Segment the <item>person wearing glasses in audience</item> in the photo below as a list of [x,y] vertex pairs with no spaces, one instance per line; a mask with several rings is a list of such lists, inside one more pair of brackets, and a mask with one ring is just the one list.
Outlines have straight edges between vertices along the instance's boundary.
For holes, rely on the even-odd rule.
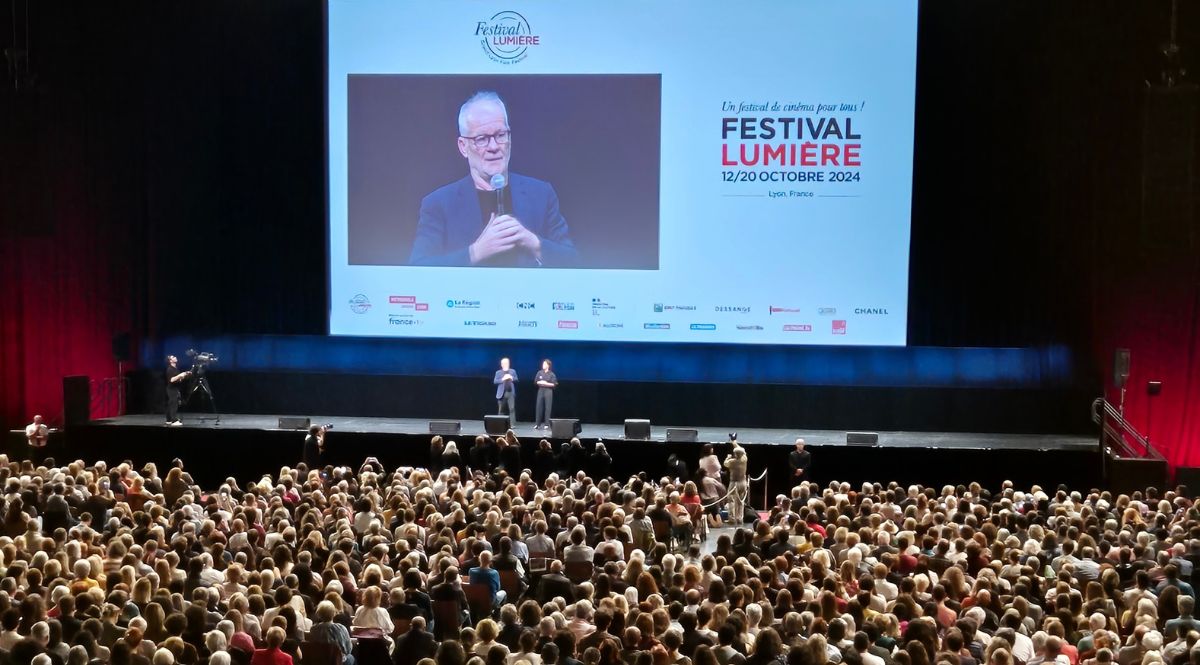
[[422,199],[410,264],[432,266],[540,267],[569,267],[575,263],[578,255],[559,205],[557,194],[550,183],[508,171],[513,139],[504,102],[496,92],[482,91],[473,95],[461,106],[458,116],[457,150],[466,159],[469,173],[464,178],[437,189]]

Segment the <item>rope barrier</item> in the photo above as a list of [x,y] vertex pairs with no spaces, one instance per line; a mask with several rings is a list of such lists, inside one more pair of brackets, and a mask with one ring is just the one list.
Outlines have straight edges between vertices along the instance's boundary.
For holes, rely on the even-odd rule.
[[[702,508],[705,509],[719,505],[725,501],[733,492],[736,486],[731,486],[724,496],[710,503],[702,504]],[[757,482],[765,477],[767,473],[767,469],[765,468],[758,477],[748,478],[747,481],[747,499],[749,493],[748,488],[750,482]]]

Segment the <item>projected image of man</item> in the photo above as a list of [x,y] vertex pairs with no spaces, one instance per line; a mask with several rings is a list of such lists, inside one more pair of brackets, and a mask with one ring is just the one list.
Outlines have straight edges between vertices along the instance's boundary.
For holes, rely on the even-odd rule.
[[572,266],[577,257],[555,190],[549,183],[508,171],[514,139],[504,102],[494,91],[477,92],[461,106],[458,117],[457,149],[466,160],[469,173],[466,177],[437,189],[422,200],[410,264],[434,266],[550,267]]

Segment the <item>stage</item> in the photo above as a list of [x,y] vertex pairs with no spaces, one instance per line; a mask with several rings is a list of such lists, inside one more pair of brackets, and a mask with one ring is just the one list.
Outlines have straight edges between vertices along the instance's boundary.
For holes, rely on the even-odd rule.
[[[1046,435],[948,432],[878,432],[880,448],[933,448],[947,450],[1073,451],[1094,452],[1097,446],[1096,438],[1071,435]],[[650,442],[665,442],[667,428],[696,429],[699,443],[725,443],[731,432],[736,432],[741,443],[751,445],[793,445],[797,438],[804,438],[807,445],[816,448],[846,446],[846,431],[723,427],[684,425],[661,425],[652,423]],[[336,434],[394,434],[410,436],[428,436],[430,419],[327,416],[308,416],[314,424],[332,424]],[[221,414],[219,426],[213,415],[182,413],[183,428],[201,428],[233,430],[289,431],[278,429],[278,415]],[[586,441],[625,441],[623,424],[582,423],[579,437]],[[144,414],[94,421],[95,426],[150,428],[166,429],[160,414]],[[483,420],[459,420],[463,429],[457,438],[465,440],[485,433]],[[514,430],[521,439],[549,438],[549,432],[535,430],[530,422],[519,422]]]
[[[651,440],[626,440],[622,424],[583,424],[579,437],[589,451],[602,439],[612,458],[612,475],[622,477],[643,472],[654,478],[662,475],[669,457],[675,455],[694,470],[704,443],[717,443],[717,455],[726,455],[728,434],[735,430],[748,453],[752,475],[768,469],[767,484],[754,487],[755,503],[790,489],[787,457],[797,436],[805,439],[814,457],[811,479],[824,484],[830,481],[919,483],[938,486],[978,481],[993,489],[1006,479],[1026,487],[1032,484],[1054,487],[1060,483],[1082,489],[1099,486],[1102,470],[1097,440],[1076,435],[1038,435],[949,432],[880,432],[877,446],[847,445],[845,430],[820,430],[678,426],[699,431],[698,442],[665,442],[666,425],[653,424]],[[198,481],[210,486],[232,476],[242,483],[278,473],[279,468],[298,464],[306,431],[278,429],[278,414],[224,414],[218,424],[212,415],[183,413],[181,427],[163,426],[161,414],[132,415],[95,421],[52,435],[46,454],[62,459],[107,460],[111,465],[127,460],[138,467],[152,461],[161,469],[180,458]],[[331,423],[334,427],[327,437],[326,463],[356,467],[371,455],[388,467],[429,467],[429,419],[308,416],[316,423]],[[526,422],[518,424],[524,467],[532,463],[539,439],[549,437]],[[445,438],[458,441],[464,460],[475,436],[484,432],[482,420],[462,420],[462,433]],[[551,441],[557,451],[563,440]]]

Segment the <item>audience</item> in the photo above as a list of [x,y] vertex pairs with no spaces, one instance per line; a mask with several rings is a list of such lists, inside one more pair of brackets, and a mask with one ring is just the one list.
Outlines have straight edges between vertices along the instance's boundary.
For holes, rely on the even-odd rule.
[[1096,490],[943,487],[796,482],[752,528],[719,528],[725,486],[711,448],[694,471],[675,459],[667,477],[608,478],[607,452],[589,455],[574,441],[558,456],[542,445],[531,469],[522,468],[515,442],[479,438],[460,456],[455,441],[433,441],[429,458],[441,468],[384,470],[373,458],[359,468],[298,466],[241,486],[235,478],[201,489],[178,462],[163,475],[155,466],[12,463],[0,457],[5,506],[0,546],[0,655],[5,665],[291,665],[337,653],[345,665],[490,664],[669,664],[799,663],[805,665],[1200,665],[1192,572],[1200,558],[1200,513],[1183,491],[1118,493]]

